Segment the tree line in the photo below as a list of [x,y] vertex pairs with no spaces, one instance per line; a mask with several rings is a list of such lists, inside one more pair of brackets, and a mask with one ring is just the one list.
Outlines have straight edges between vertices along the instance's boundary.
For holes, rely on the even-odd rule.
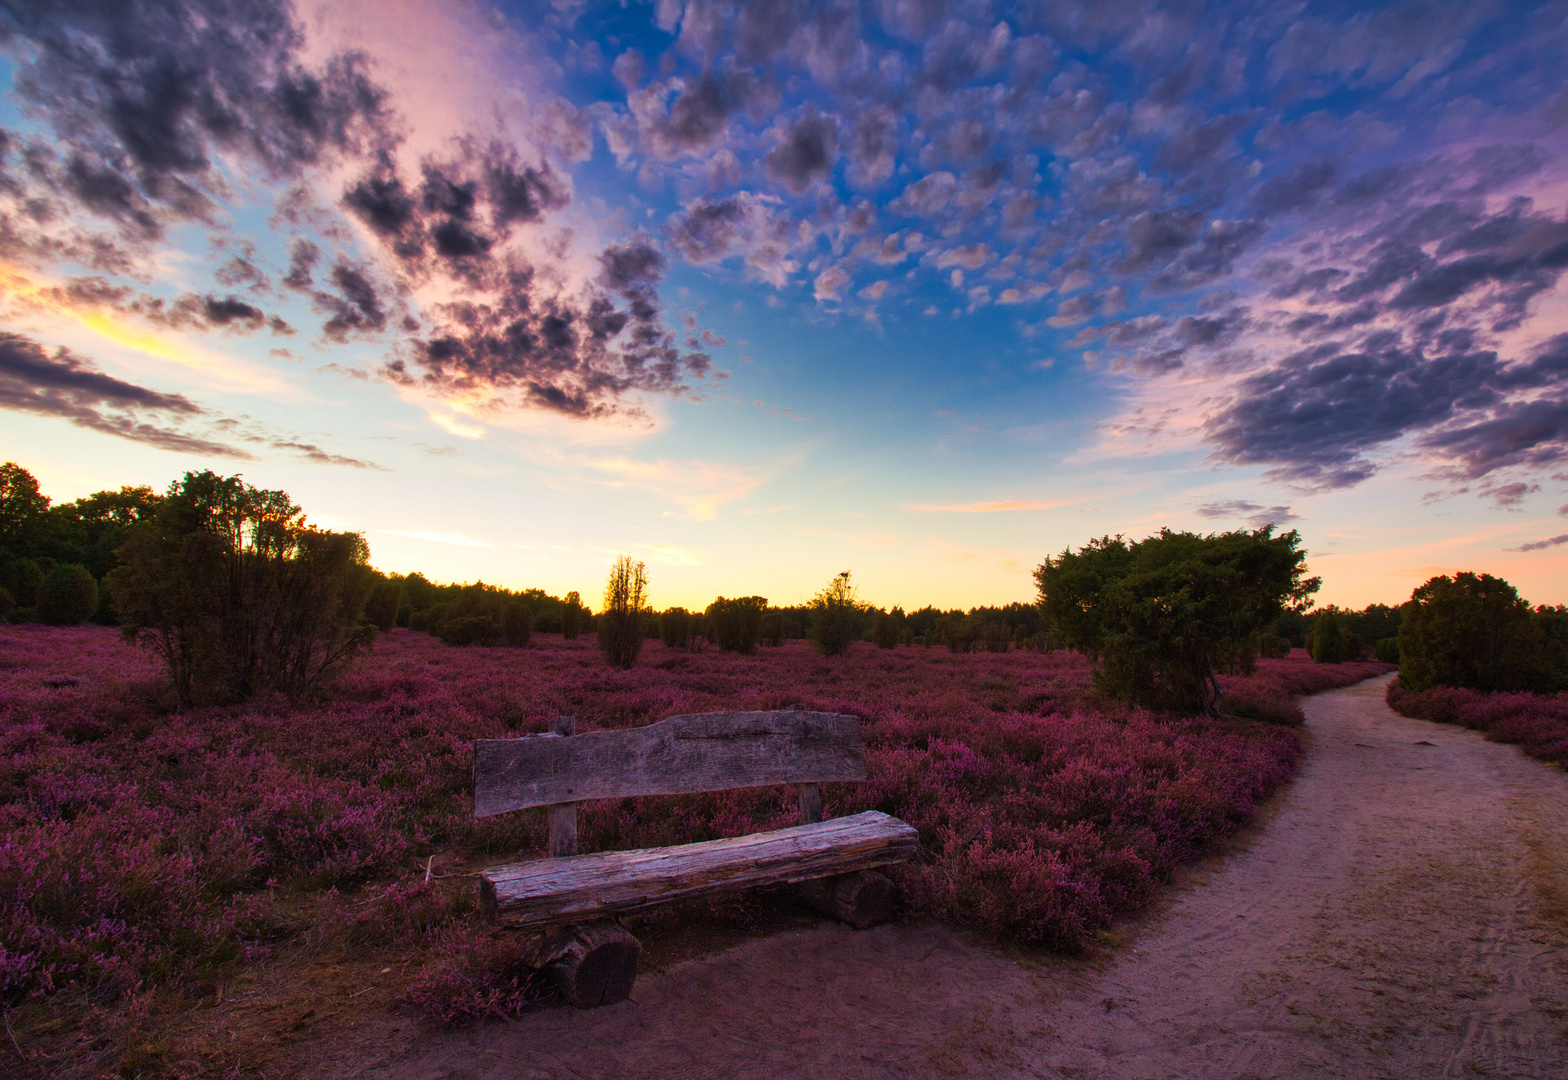
[[825,656],[841,656],[854,645],[943,647],[953,652],[1073,649],[1092,659],[1096,686],[1111,696],[1154,708],[1216,713],[1220,673],[1249,671],[1258,657],[1281,656],[1300,646],[1322,663],[1374,656],[1400,664],[1407,688],[1443,685],[1554,691],[1568,685],[1568,609],[1529,606],[1508,583],[1483,573],[1433,578],[1400,607],[1375,604],[1359,611],[1309,605],[1321,581],[1307,577],[1299,533],[1259,530],[1204,535],[1167,529],[1137,542],[1106,536],[1044,560],[1035,571],[1036,602],[958,610],[881,608],[861,602],[849,571],[839,573],[805,604],[777,607],[761,596],[718,597],[702,611],[649,606],[646,565],[627,556],[616,558],[596,615],[575,591],[559,598],[537,588],[514,591],[482,582],[438,584],[419,574],[384,574],[372,568],[362,535],[313,527],[285,494],[205,471],[186,474],[162,494],[132,486],[53,506],[25,468],[0,465],[0,618],[61,624],[114,623],[163,659],[182,705],[223,703],[270,690],[299,694],[354,658],[379,632],[399,627],[429,633],[452,646],[527,646],[536,631],[572,640],[590,632],[611,664],[630,667],[650,638],[681,650],[711,647],[744,655],[805,637]]

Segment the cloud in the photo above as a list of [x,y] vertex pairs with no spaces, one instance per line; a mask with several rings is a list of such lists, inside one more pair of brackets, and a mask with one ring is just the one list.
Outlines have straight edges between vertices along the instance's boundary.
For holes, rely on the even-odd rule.
[[[17,61],[15,91],[53,140],[0,135],[0,201],[11,231],[0,239],[0,254],[51,263],[71,260],[122,275],[157,258],[178,224],[208,230],[219,243],[251,193],[275,200],[274,222],[292,234],[284,287],[309,299],[326,343],[375,342],[390,348],[386,377],[440,395],[481,395],[492,409],[532,406],[584,419],[638,411],[639,394],[678,394],[711,371],[705,352],[681,349],[663,323],[655,275],[628,289],[611,286],[599,269],[622,258],[635,239],[598,245],[547,228],[571,208],[571,184],[558,169],[585,159],[590,117],[546,93],[510,99],[506,111],[487,107],[472,70],[452,70],[433,101],[404,92],[430,81],[409,66],[409,43],[378,28],[357,36],[343,32],[338,11],[323,9],[307,25],[284,0],[171,0],[166,5],[103,5],[89,12],[33,6],[10,23],[0,46]],[[171,302],[144,304],[143,314],[173,328],[289,334],[296,328],[235,292],[196,290]],[[668,145],[701,146],[716,92],[725,110],[749,99],[752,76],[742,72],[685,83],[655,134]],[[465,34],[471,63],[497,59],[481,28],[462,11],[415,6],[401,17],[422,27],[432,55],[446,55]],[[216,283],[265,291],[270,275],[248,256],[231,258],[213,274]],[[28,166],[9,168],[20,147]]]
[[1266,507],[1260,504],[1242,500],[1226,500],[1202,505],[1196,509],[1199,516],[1214,519],[1243,519],[1256,528],[1261,528],[1267,525],[1283,525],[1299,518],[1288,506],[1280,505]]
[[162,393],[112,377],[62,347],[52,355],[36,342],[17,334],[0,332],[0,408],[69,420],[77,426],[173,451],[245,459],[253,457],[242,450],[189,434],[169,425],[204,416],[205,411],[182,395]]
[[833,117],[820,115],[809,107],[804,116],[781,135],[777,143],[764,159],[764,170],[770,178],[782,184],[795,194],[801,194],[816,181],[831,174],[837,154],[839,126]]
[[1568,534],[1564,534],[1533,542],[1528,542],[1518,547],[1507,550],[1519,552],[1528,552],[1547,549],[1568,543]]

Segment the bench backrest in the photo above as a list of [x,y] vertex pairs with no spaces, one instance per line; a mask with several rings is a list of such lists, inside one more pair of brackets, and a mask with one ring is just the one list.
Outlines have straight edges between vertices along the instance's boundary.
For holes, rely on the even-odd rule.
[[679,715],[641,728],[601,731],[570,737],[547,734],[512,739],[476,741],[474,756],[474,814],[482,817],[520,809],[596,799],[703,792],[772,785],[864,780],[866,772],[858,718],[844,715],[793,710]]

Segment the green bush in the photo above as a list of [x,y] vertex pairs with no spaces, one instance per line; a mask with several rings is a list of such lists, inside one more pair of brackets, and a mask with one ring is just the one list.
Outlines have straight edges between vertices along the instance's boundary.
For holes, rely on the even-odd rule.
[[520,599],[512,599],[505,604],[501,627],[502,634],[507,645],[513,647],[525,647],[530,643],[533,626],[533,613],[528,604]]
[[612,665],[628,669],[635,664],[644,642],[647,596],[646,565],[626,555],[616,557],[606,584],[603,610],[596,620],[596,635],[599,648]]
[[690,647],[692,635],[692,615],[686,608],[677,606],[666,610],[659,616],[659,624],[661,640],[666,647],[685,649]]
[[854,643],[860,639],[864,610],[851,579],[851,572],[846,570],[835,576],[829,584],[815,595],[811,604],[814,616],[813,635],[817,649],[823,656],[837,656],[846,654]]
[[1311,635],[1310,655],[1316,663],[1342,663],[1352,658],[1350,645],[1338,612],[1327,608],[1318,618]]
[[1396,664],[1400,663],[1399,640],[1397,636],[1380,638],[1375,644],[1374,653],[1376,659],[1382,662]]
[[588,613],[582,604],[580,594],[576,591],[572,591],[567,594],[562,603],[561,614],[561,632],[565,640],[576,640],[581,634]]
[[16,608],[15,600],[9,590],[0,585],[0,623],[7,622]]
[[36,607],[38,600],[38,593],[43,581],[45,573],[36,560],[26,558],[9,560],[0,567],[0,586],[8,590],[18,608],[30,609]]
[[93,616],[99,605],[99,589],[91,574],[85,567],[74,564],[58,564],[44,578],[38,590],[37,610],[40,621],[53,625],[79,625]]
[[403,600],[403,586],[401,580],[394,578],[387,578],[377,582],[371,592],[366,604],[365,613],[366,621],[383,631],[390,630],[396,627]]
[[458,616],[445,619],[435,633],[443,643],[454,646],[493,646],[499,644],[503,637],[503,630],[488,616]]
[[240,479],[206,472],[190,473],[171,487],[149,520],[137,524],[117,553],[123,563],[106,578],[129,639],[142,641],[164,661],[182,706],[236,702],[263,691],[304,692],[346,662],[370,641],[376,631],[361,620],[374,581],[363,536],[315,529],[284,492],[255,489]]
[[755,652],[761,633],[761,626],[768,602],[765,597],[753,596],[728,599],[720,596],[706,608],[705,614],[709,637],[721,650],[749,654]]
[[1525,690],[1551,693],[1568,685],[1568,674],[1564,667],[1559,614],[1546,609],[1534,613],[1509,582],[1491,575],[1460,572],[1452,578],[1438,575],[1416,589],[1404,607],[1398,638],[1401,689],[1418,693],[1438,685],[1492,692]]
[[877,647],[883,649],[894,649],[899,643],[901,628],[898,619],[890,612],[878,609],[872,613],[872,640]]
[[1264,657],[1277,659],[1287,657],[1291,649],[1291,643],[1287,638],[1273,633],[1264,633],[1259,640],[1259,654]]
[[1130,545],[1121,537],[1104,537],[1045,561],[1035,571],[1041,610],[1050,628],[1066,644],[1087,654],[1095,662],[1094,683],[1102,692],[1146,707],[1217,714],[1219,667],[1239,668],[1262,634],[1286,609],[1303,605],[1320,583],[1304,577],[1305,553],[1294,530],[1275,538],[1272,525],[1255,531],[1202,535],[1168,530]]

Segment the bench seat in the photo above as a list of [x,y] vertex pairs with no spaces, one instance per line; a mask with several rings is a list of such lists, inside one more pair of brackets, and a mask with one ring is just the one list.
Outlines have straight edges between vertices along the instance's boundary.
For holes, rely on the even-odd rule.
[[669,902],[761,885],[793,883],[870,869],[913,858],[917,845],[917,830],[898,819],[874,810],[859,814],[738,837],[667,847],[567,856],[492,867],[481,874],[481,900],[486,916],[504,926],[532,929],[588,922]]

